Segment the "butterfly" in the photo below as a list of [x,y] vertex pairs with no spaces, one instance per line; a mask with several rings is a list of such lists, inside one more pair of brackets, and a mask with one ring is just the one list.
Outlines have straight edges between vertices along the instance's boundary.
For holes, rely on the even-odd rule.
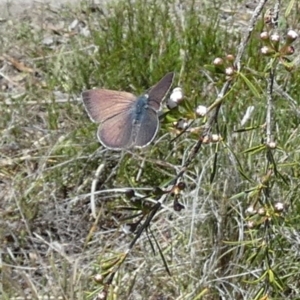
[[159,124],[158,112],[161,107],[161,103],[170,89],[172,85],[175,73],[171,72],[165,75],[160,81],[146,92],[138,97],[130,93],[122,91],[117,91],[105,89],[93,89],[82,92],[82,99],[86,110],[90,118],[93,122],[100,123],[97,133],[97,137],[102,145],[110,149],[118,150],[136,147],[141,148],[146,146],[152,142],[158,132]]

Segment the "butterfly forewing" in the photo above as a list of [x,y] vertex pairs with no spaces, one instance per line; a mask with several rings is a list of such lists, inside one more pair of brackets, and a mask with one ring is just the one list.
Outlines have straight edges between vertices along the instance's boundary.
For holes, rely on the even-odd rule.
[[149,106],[158,111],[160,108],[161,103],[170,89],[172,85],[174,77],[174,73],[170,72],[165,75],[156,85],[151,88],[148,94],[149,96],[149,100],[148,102]]
[[134,95],[130,93],[110,90],[104,89],[92,89],[94,90],[89,90],[82,93],[82,98],[87,112],[91,119],[95,122],[102,122],[115,116],[127,110],[130,106],[136,99]]

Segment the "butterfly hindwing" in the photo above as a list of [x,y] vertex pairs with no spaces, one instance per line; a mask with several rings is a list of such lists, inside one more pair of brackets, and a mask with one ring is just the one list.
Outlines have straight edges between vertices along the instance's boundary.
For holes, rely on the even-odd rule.
[[157,114],[154,110],[148,107],[142,117],[140,123],[135,125],[133,128],[133,132],[132,137],[134,144],[138,147],[142,147],[148,145],[154,138],[155,137],[159,127],[159,122]]
[[103,122],[99,127],[97,135],[100,142],[104,145],[109,148],[116,149],[130,148],[132,145],[132,139],[133,125],[132,118],[133,120],[132,114],[132,110],[127,110]]

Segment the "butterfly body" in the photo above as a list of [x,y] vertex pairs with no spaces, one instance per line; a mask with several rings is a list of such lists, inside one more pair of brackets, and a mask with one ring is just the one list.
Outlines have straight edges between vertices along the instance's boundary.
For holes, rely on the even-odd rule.
[[161,102],[169,90],[173,81],[174,73],[168,73],[147,93],[137,97],[130,93],[103,89],[95,89],[86,91],[82,93],[83,102],[85,106],[86,110],[92,121],[100,123],[97,134],[99,140],[105,147],[117,150],[135,147],[143,147],[147,145],[154,139],[159,127],[159,122],[157,113],[161,107]]
[[146,94],[138,97],[136,101],[132,107],[133,119],[133,123],[136,124],[140,122],[142,118],[143,115],[147,109],[151,109],[148,104],[148,95]]

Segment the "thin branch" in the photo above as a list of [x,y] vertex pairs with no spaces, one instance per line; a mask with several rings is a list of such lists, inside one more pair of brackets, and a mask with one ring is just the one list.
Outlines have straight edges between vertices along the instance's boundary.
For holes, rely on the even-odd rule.
[[238,72],[240,71],[241,67],[241,66],[240,62],[250,38],[258,19],[265,5],[268,1],[269,0],[261,0],[254,11],[251,19],[250,19],[248,28],[243,40],[242,41],[239,46],[238,49],[238,50],[234,64],[235,65]]
[[267,105],[266,124],[266,141],[267,145],[268,145],[273,142],[274,142],[274,136],[273,132],[275,124],[275,111],[274,106],[273,91],[273,87],[275,74],[275,70],[272,68],[270,71],[267,81]]

